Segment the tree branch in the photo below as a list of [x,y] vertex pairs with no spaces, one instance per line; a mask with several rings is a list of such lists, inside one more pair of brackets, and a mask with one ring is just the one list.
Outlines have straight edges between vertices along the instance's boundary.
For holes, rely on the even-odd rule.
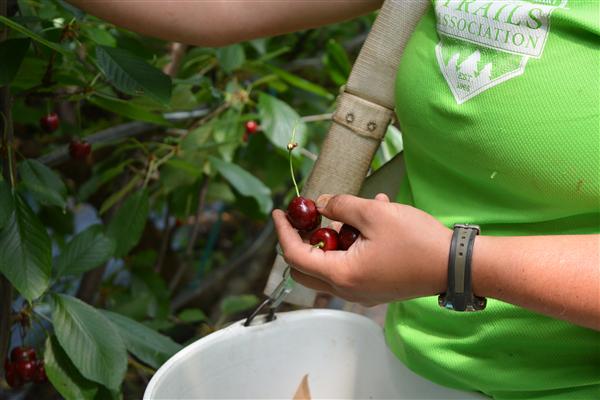
[[[99,144],[124,141],[128,138],[142,135],[153,130],[161,127],[157,125],[149,123],[148,122],[130,122],[108,128],[86,137],[85,140],[91,144]],[[58,165],[69,160],[69,146],[65,145],[52,152],[38,158],[38,161],[50,167]],[[210,110],[206,108],[201,108],[196,110],[173,112],[164,114],[164,118],[172,122],[203,117],[209,114]]]

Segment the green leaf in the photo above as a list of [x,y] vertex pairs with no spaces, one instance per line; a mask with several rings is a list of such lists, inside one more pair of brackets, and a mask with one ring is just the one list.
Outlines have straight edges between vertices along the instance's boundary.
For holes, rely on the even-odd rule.
[[306,91],[323,97],[329,100],[334,100],[334,95],[329,92],[324,88],[318,85],[304,79],[298,76],[276,67],[269,65],[265,65],[269,70],[291,85]]
[[245,196],[250,196],[256,200],[262,213],[266,214],[271,211],[273,204],[270,189],[266,186],[258,179],[245,170],[235,164],[226,162],[215,157],[209,157],[211,163],[224,178],[240,193]]
[[323,58],[323,62],[330,77],[334,83],[341,86],[346,83],[351,70],[351,64],[345,50],[338,42],[333,39],[330,39],[327,45],[326,52]]
[[165,362],[183,347],[167,337],[153,330],[138,322],[119,314],[108,311],[101,311],[114,325],[117,329],[128,351],[147,364],[155,368],[159,368]]
[[66,187],[60,178],[55,172],[38,161],[33,159],[29,159],[20,163],[18,168],[20,176],[25,186],[34,197],[43,204],[50,205],[54,205],[64,209],[66,206],[66,201],[67,191]]
[[284,102],[274,97],[260,92],[259,99],[259,108],[261,120],[261,126],[265,134],[272,143],[276,146],[287,151],[287,146],[291,139],[292,131],[296,125],[296,142],[302,147],[306,141],[305,134],[306,127],[294,109]]
[[93,307],[71,296],[57,294],[52,296],[53,300],[53,324],[58,341],[76,367],[85,378],[101,384],[111,389],[118,389],[124,377],[127,366],[127,355],[125,346],[117,330],[105,316]]
[[119,210],[112,217],[107,227],[106,233],[108,237],[112,238],[116,244],[114,255],[116,257],[124,257],[137,244],[140,239],[144,229],[148,215],[149,209],[149,201],[147,192],[144,190],[140,190],[128,198]]
[[100,208],[99,214],[102,215],[123,198],[136,187],[141,181],[143,177],[136,175],[124,186],[118,191],[113,193],[106,199],[105,199]]
[[218,60],[220,65],[225,73],[229,74],[243,65],[246,59],[243,47],[239,44],[235,44],[233,45],[217,49],[216,54]]
[[98,95],[88,98],[89,103],[90,102],[101,108],[133,120],[154,123],[160,125],[167,126],[171,124],[161,115],[156,114],[137,105],[123,100]]
[[114,36],[104,29],[99,28],[90,26],[85,28],[84,32],[92,41],[99,45],[111,47],[116,47],[117,42]]
[[224,315],[233,315],[250,309],[258,304],[259,300],[256,296],[252,295],[241,295],[239,296],[229,296],[224,299],[223,300],[220,306],[221,313]]
[[48,286],[51,268],[51,242],[45,228],[31,209],[19,195],[15,195],[13,199],[14,207],[5,225],[0,231],[0,271],[27,300],[31,301],[42,295]]
[[100,68],[110,82],[121,91],[131,95],[140,95],[144,94],[164,105],[168,105],[170,101],[172,85],[171,78],[142,59],[123,49],[103,46],[97,46],[96,51],[96,55],[98,62]]
[[208,321],[208,317],[206,315],[202,310],[198,309],[185,309],[178,314],[177,318],[182,321],[188,323],[192,323],[199,322]]
[[77,275],[97,267],[106,262],[111,258],[115,250],[115,242],[104,234],[101,225],[94,225],[74,236],[55,261],[55,269],[58,276],[69,275]]
[[160,181],[165,191],[170,192],[179,187],[193,184],[198,179],[203,175],[203,172],[201,166],[192,163],[180,158],[173,158],[166,162],[160,170]]
[[51,336],[46,340],[44,356],[44,367],[49,380],[62,397],[68,400],[90,400],[94,399],[98,391],[98,384],[84,378],[70,360],[65,352],[60,346],[55,336]]
[[9,185],[6,181],[0,181],[0,229],[8,222],[9,218],[14,210],[13,198],[11,189]]
[[0,64],[0,87],[7,85],[12,81],[17,74],[24,58],[29,48],[31,40],[29,39],[11,39],[4,42],[0,43],[0,60],[3,60]]
[[0,16],[0,25],[4,24],[10,28],[29,37],[30,38],[46,46],[53,50],[67,56],[71,54],[57,43],[51,42],[47,40],[23,26],[15,22],[4,16]]

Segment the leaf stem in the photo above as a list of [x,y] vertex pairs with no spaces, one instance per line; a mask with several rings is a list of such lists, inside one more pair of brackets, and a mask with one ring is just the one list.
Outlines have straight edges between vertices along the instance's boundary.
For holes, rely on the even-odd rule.
[[289,161],[291,177],[293,182],[297,197],[300,197],[300,194],[297,182],[296,183],[295,175],[293,169],[292,152],[295,147],[295,137],[296,129],[298,124],[296,123],[292,131],[292,135],[290,144],[288,144],[289,157]]

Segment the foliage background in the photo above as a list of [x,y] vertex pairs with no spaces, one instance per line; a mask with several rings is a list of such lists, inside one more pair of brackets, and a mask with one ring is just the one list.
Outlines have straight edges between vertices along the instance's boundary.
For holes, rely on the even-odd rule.
[[[86,14],[64,2],[21,0],[12,4],[0,19],[7,37],[0,44],[0,110],[2,114],[2,178],[0,182],[0,285],[2,301],[0,339],[2,359],[12,347],[23,344],[34,347],[45,362],[49,383],[12,390],[0,379],[1,398],[140,398],[153,372],[180,348],[244,316],[258,302],[275,253],[275,236],[268,216],[272,207],[283,207],[293,195],[286,148],[293,127],[297,125],[299,146],[293,161],[298,179],[306,178],[315,160],[340,86],[344,84],[354,59],[373,20],[372,15],[328,27],[242,43],[218,49],[184,46],[137,35]],[[402,148],[399,133],[391,132],[374,160],[375,169]],[[69,142],[82,139],[92,144],[93,153],[84,160],[72,160],[68,153]],[[52,110],[58,112],[62,126],[54,133],[43,133],[37,121]],[[258,120],[262,130],[244,138],[245,121]]]

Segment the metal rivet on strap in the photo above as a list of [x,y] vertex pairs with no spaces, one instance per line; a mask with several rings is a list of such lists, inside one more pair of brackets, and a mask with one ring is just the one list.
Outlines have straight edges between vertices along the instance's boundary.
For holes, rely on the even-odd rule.
[[377,128],[377,124],[373,121],[370,121],[367,125],[367,129],[371,132],[372,132]]
[[348,113],[345,118],[347,123],[352,123],[354,120],[354,114],[352,113]]

